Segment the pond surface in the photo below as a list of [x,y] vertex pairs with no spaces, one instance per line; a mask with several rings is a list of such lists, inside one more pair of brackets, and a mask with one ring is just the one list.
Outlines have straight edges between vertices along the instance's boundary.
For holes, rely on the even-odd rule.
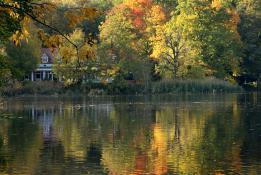
[[227,95],[185,95],[151,96],[109,97],[90,98],[86,97],[76,98],[37,97],[8,99],[0,103],[0,174],[26,174],[45,175],[90,174],[95,175],[104,174],[119,175],[124,174],[139,175],[148,174],[157,175],[170,174],[181,175],[185,174],[192,175],[196,174],[203,175],[242,174],[261,175],[261,94],[229,94]]

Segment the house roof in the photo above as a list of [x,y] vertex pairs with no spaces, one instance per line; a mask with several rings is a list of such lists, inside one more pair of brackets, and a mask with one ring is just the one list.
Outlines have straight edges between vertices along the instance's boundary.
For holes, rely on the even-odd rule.
[[47,64],[53,64],[55,59],[55,57],[58,53],[58,49],[56,48],[51,48],[53,49],[49,48],[42,48],[41,51],[41,59],[40,57],[41,61],[40,59],[41,63],[42,63],[42,57],[44,54],[48,56],[48,63],[44,63]]

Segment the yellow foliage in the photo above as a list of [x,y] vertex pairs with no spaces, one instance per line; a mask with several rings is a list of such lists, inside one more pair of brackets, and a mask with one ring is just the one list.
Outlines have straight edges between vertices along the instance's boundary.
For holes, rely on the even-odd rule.
[[213,9],[214,7],[216,10],[220,10],[221,8],[221,4],[220,0],[213,0],[211,5]]
[[23,40],[28,41],[29,37],[30,39],[29,27],[31,22],[30,18],[26,17],[21,22],[23,25],[21,30],[20,31],[16,31],[11,37],[11,39],[10,37],[11,41],[13,41],[14,44],[17,45]]
[[85,43],[79,50],[79,57],[81,60],[90,59],[94,59],[96,55],[96,46],[91,46],[87,43]]

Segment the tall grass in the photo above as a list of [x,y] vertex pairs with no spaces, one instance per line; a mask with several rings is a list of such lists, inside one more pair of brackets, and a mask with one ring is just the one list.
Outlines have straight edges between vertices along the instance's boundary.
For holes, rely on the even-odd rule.
[[243,91],[241,87],[235,84],[230,83],[222,80],[212,79],[205,79],[203,80],[164,80],[155,82],[143,83],[127,83],[123,85],[119,86],[116,86],[112,85],[112,86],[108,88],[110,94],[118,93],[119,94],[152,94],[173,93],[211,93],[232,92],[239,92]]
[[12,86],[10,85],[1,89],[0,92],[0,96],[10,96],[27,95],[32,95],[36,94],[47,95],[51,95],[61,93],[65,92],[64,91],[64,86],[60,83],[44,81],[40,82],[26,82],[17,84]]
[[155,94],[160,93],[166,93],[185,92],[191,92],[206,93],[225,92],[239,92],[243,89],[239,86],[225,81],[214,79],[207,79],[205,80],[177,80],[154,82],[151,87],[151,93]]
[[113,95],[118,94],[122,95],[143,94],[155,94],[178,93],[206,93],[239,92],[243,91],[241,87],[237,85],[224,81],[215,79],[208,79],[204,80],[165,80],[154,82],[140,83],[127,81],[119,83],[115,82],[111,84],[99,84],[77,85],[69,87],[65,87],[62,83],[56,82],[28,82],[18,85],[9,86],[1,89],[0,92],[0,96],[34,95],[34,94],[47,95],[52,95],[56,94],[65,95],[80,95],[84,94],[93,96],[94,95]]

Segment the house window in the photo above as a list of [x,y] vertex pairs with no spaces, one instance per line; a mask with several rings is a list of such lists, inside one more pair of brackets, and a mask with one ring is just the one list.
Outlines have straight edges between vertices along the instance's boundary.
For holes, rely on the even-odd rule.
[[44,53],[41,58],[43,64],[47,64],[48,62],[48,58],[47,54]]
[[30,76],[28,75],[29,74],[25,75],[24,79],[26,80],[30,80]]
[[37,79],[41,79],[41,72],[36,72],[36,76],[35,74],[36,78]]

